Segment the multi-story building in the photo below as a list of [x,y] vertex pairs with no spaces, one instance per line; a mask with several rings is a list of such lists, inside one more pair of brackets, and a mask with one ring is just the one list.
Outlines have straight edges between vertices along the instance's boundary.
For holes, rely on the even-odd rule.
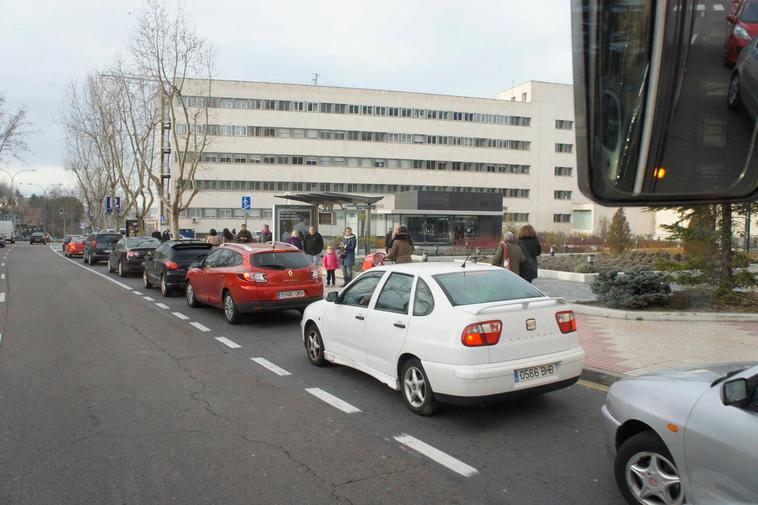
[[[382,197],[372,210],[371,234],[382,235],[395,222],[405,222],[418,242],[447,244],[474,234],[500,234],[501,224],[531,223],[539,231],[595,233],[603,217],[609,218],[615,210],[595,205],[578,192],[574,143],[573,89],[570,85],[531,81],[500,93],[493,99],[337,87],[232,81],[213,81],[211,99],[201,97],[208,82],[193,80],[184,92],[190,104],[209,103],[211,144],[206,148],[196,177],[199,193],[180,220],[180,226],[204,234],[211,228],[238,228],[247,213],[248,226],[254,230],[265,224],[278,224],[277,238],[284,238],[293,220],[304,219],[295,202],[281,198],[289,193],[330,192]],[[322,225],[322,233],[335,236],[346,224],[356,228],[360,209],[335,207],[331,225]],[[633,209],[627,212],[634,234],[655,234],[655,214]],[[273,223],[275,205],[293,205]],[[243,211],[240,198],[252,195],[252,209]],[[186,125],[177,124],[178,132],[186,131]]]

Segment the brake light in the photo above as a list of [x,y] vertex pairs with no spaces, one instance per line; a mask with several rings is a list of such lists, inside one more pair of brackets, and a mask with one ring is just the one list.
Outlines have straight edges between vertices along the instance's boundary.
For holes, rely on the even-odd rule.
[[556,312],[555,317],[557,322],[561,333],[566,334],[577,331],[577,326],[575,318],[573,311],[566,311]]
[[164,264],[167,270],[178,270],[179,267],[178,264],[172,261],[165,261]]
[[265,283],[267,282],[266,274],[261,272],[243,272],[245,273],[237,274],[237,277],[248,282]]
[[129,258],[133,257],[137,257],[139,256],[139,252],[135,251],[128,251],[127,253],[127,257]]
[[467,326],[462,333],[461,340],[464,346],[471,347],[494,345],[498,343],[501,336],[502,322],[498,320],[491,320],[472,324]]
[[310,275],[312,280],[317,280],[321,278],[320,270],[316,269],[312,269]]

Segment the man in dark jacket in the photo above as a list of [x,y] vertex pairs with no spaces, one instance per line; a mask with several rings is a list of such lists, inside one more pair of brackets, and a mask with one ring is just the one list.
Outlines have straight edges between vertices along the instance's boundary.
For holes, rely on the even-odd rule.
[[156,229],[152,232],[151,237],[160,240],[162,236],[160,231],[157,229]]
[[262,227],[260,238],[261,236],[261,242],[265,243],[271,241],[272,241],[272,233],[268,224],[266,224]]
[[236,237],[237,242],[242,243],[248,243],[253,242],[252,235],[245,224],[242,224],[239,232]]
[[321,235],[314,226],[309,226],[308,233],[303,240],[303,251],[310,256],[314,265],[318,265],[319,259],[324,246],[324,242]]
[[530,282],[538,277],[538,264],[537,257],[542,253],[539,241],[536,236],[536,232],[532,226],[527,224],[521,227],[518,232],[518,243],[526,258],[520,272],[521,277]]

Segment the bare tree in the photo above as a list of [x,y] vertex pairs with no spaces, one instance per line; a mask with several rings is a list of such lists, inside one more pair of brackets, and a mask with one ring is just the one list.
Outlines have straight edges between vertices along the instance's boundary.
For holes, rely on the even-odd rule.
[[84,213],[91,227],[99,229],[105,226],[103,202],[108,192],[107,173],[100,165],[89,137],[78,135],[76,131],[72,132],[67,124],[65,130],[65,142],[67,151],[64,163],[65,168],[73,172],[76,177],[78,189],[77,194],[84,207]]
[[[158,195],[168,217],[172,235],[178,236],[179,214],[188,207],[198,191],[195,181],[196,172],[204,151],[209,142],[208,131],[208,100],[191,101],[184,94],[185,87],[191,78],[204,78],[203,96],[210,97],[213,73],[213,54],[207,42],[190,26],[182,8],[170,12],[162,3],[156,0],[149,0],[138,20],[136,36],[131,49],[135,71],[144,79],[157,85],[158,90],[161,137],[169,130],[170,142],[162,141],[159,147],[161,159],[161,171],[152,171],[150,177],[158,188]],[[163,151],[170,146],[173,157]],[[163,129],[166,122],[172,126],[170,130]]]
[[14,112],[6,111],[6,100],[4,95],[0,94],[0,164],[13,159],[21,160],[21,154],[29,150],[25,139],[33,132],[33,124],[29,122],[27,110],[23,107]]

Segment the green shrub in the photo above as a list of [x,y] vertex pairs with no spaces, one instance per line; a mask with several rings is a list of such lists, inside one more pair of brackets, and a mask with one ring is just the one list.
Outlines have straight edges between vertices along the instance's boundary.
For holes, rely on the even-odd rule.
[[663,274],[642,270],[637,270],[622,274],[616,271],[601,271],[591,285],[592,292],[597,295],[600,302],[612,308],[629,309],[640,309],[652,306],[666,305],[671,296],[671,289]]

